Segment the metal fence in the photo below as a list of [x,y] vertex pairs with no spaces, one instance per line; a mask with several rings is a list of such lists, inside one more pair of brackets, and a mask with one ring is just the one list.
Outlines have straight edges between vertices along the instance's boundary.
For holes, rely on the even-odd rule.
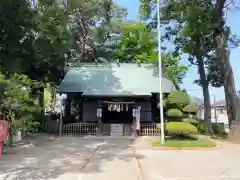
[[[84,136],[89,135],[93,136],[102,135],[107,135],[107,136],[111,135],[111,124],[103,124],[101,125],[101,129],[100,131],[97,123],[72,123],[70,124],[65,124],[63,127],[63,135],[77,135]],[[145,124],[141,124],[140,126],[140,130],[139,135],[142,136],[159,136],[160,134],[160,129],[154,124],[147,123]],[[125,136],[131,136],[134,134],[132,128],[132,124],[123,124],[123,130],[122,135]]]

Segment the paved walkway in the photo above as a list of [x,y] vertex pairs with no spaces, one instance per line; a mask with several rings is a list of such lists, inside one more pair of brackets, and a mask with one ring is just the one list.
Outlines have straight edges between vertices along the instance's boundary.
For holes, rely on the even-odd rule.
[[139,140],[134,140],[131,138],[87,138],[76,137],[48,138],[43,136],[38,142],[36,147],[29,148],[25,148],[4,156],[0,161],[0,180],[91,180],[183,180],[240,180],[240,150],[239,146],[220,142],[221,150],[210,150],[206,151],[202,150],[189,151],[185,150],[154,150],[149,148],[147,141],[143,139]]
[[61,139],[53,138],[47,140],[43,137],[46,141],[41,144],[38,142],[38,146],[28,148],[18,149],[2,157],[0,161],[0,179],[3,180],[78,180],[91,180],[95,179],[100,180],[112,179],[123,180],[140,180],[140,173],[133,149],[131,146],[133,140],[129,139],[123,139],[107,138],[109,139],[97,138],[86,139],[79,137],[62,137]]
[[88,165],[85,170],[85,172],[91,172],[86,174],[83,179],[84,180],[94,180],[92,179],[103,180],[109,179],[116,180],[137,180],[141,179],[141,176],[137,161],[135,155],[135,153],[130,145],[131,144],[129,140],[122,140],[118,139],[118,140],[109,139],[104,141],[104,143],[100,148],[98,152],[93,159]]
[[[140,142],[137,149],[137,154],[146,157],[138,160],[145,180],[240,180],[240,147],[239,145],[223,142],[218,141],[219,149],[211,150],[152,150],[142,147]],[[145,140],[142,141],[146,144]]]

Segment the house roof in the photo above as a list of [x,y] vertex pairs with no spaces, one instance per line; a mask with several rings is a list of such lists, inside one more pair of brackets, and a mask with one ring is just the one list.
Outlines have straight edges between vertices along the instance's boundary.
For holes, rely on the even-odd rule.
[[[59,87],[58,92],[83,92],[83,95],[146,95],[151,95],[151,93],[159,93],[159,80],[158,73],[156,65],[148,64],[142,64],[139,68],[138,64],[130,63],[121,63],[119,67],[117,64],[110,64],[112,65],[104,64],[97,65],[93,64],[83,64],[79,67],[74,67],[69,69]],[[169,93],[176,89],[172,82],[164,77],[162,80],[162,87],[163,93]]]
[[216,102],[212,104],[212,107],[226,107],[226,101],[224,100],[218,100],[220,101],[216,101]]

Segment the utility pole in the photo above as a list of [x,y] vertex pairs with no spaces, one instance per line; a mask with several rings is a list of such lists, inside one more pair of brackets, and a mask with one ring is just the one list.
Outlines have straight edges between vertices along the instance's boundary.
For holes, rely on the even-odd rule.
[[160,133],[161,139],[161,144],[165,144],[165,126],[164,117],[163,104],[163,100],[162,83],[162,75],[163,77],[162,68],[161,50],[161,23],[164,24],[166,24],[169,22],[165,20],[164,20],[161,22],[161,17],[160,6],[161,4],[161,7],[167,5],[167,0],[157,0],[157,20],[158,28],[157,26],[158,38],[158,56],[159,74],[159,103],[160,115],[161,131],[161,135]]
[[161,51],[161,30],[160,9],[160,0],[157,0],[157,12],[158,32],[158,56],[159,72],[159,103],[160,115],[161,131],[161,144],[165,144],[165,139],[164,126],[164,117],[163,112],[164,114],[163,107],[163,100],[162,83],[162,68]]
[[217,117],[216,106],[215,102],[216,103],[215,93],[213,93],[214,103],[213,101],[214,107],[214,115],[216,125],[218,122],[217,121]]

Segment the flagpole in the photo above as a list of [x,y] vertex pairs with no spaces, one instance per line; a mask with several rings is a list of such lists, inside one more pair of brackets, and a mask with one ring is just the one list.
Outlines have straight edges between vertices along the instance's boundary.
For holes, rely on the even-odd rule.
[[161,24],[160,15],[160,0],[157,0],[157,20],[158,28],[157,26],[158,38],[158,56],[159,72],[159,104],[160,114],[161,130],[161,144],[165,144],[165,142],[164,123],[163,100],[162,83],[162,68],[161,51],[161,34],[160,27],[161,29],[160,22]]

